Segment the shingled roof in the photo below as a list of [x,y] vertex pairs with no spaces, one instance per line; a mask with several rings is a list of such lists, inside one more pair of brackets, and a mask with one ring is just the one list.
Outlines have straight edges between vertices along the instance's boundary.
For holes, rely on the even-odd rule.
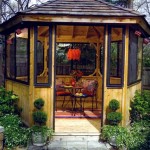
[[52,0],[40,5],[37,5],[19,13],[26,14],[36,14],[55,15],[81,15],[86,16],[84,15],[96,16],[129,16],[133,17],[140,16],[144,16],[135,11],[117,6],[111,4],[103,1],[101,0]]

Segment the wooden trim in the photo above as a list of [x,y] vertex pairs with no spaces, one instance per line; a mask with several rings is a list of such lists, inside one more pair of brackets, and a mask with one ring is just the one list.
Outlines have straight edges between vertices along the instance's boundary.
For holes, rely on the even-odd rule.
[[37,14],[39,15],[35,14],[37,15],[29,14],[31,15],[22,15],[22,21],[29,21],[46,22],[56,22],[54,23],[64,22],[81,23],[103,23],[101,24],[110,23],[123,23],[130,24],[128,23],[135,24],[136,24],[139,17],[134,17],[128,16],[128,19],[127,16],[119,17],[118,18],[115,16],[107,17],[109,16],[79,16],[81,17],[77,16],[75,16],[71,15],[73,16],[57,15],[43,15]]
[[[119,87],[123,87],[124,85],[124,81],[123,83],[124,79],[124,65],[125,65],[124,61],[125,45],[125,26],[110,26],[112,25],[108,26],[108,41],[107,45],[108,49],[107,58],[107,87],[117,87],[115,88]],[[110,76],[111,78],[110,73],[110,61],[109,57],[110,59],[111,44],[111,29],[114,28],[118,28],[118,27],[122,28],[122,65],[121,69],[122,67],[121,72],[121,83],[119,84],[110,84]]]
[[[51,86],[51,78],[52,68],[50,64],[51,64],[52,58],[52,29],[51,25],[47,26],[49,27],[49,41],[48,56],[48,82],[46,83],[37,83],[37,44],[36,44],[38,40],[38,30],[37,26],[39,26],[37,25],[35,26],[34,27],[34,38],[35,36],[34,41],[35,48],[34,57],[34,86],[39,87],[47,87]],[[44,54],[43,56],[43,62],[44,60]]]
[[[13,32],[15,36],[14,39],[14,57],[15,55],[14,60],[14,68],[15,66],[14,71],[14,78],[8,77],[7,76],[7,61],[6,60],[7,56],[5,59],[5,71],[4,75],[5,73],[5,78],[10,80],[16,82],[24,84],[29,85],[29,57],[30,59],[29,52],[30,54],[29,50],[30,51],[29,45],[30,43],[30,39],[29,32],[30,34],[29,29],[27,26],[28,31],[28,35],[27,48],[27,56],[28,60],[27,65],[28,69],[27,67],[27,81],[24,81],[17,79],[16,74],[17,76],[17,69],[16,65],[17,67],[16,58],[16,53],[17,49],[16,42],[17,44],[16,40],[17,42],[16,37],[16,33],[15,28]],[[6,49],[7,45],[6,40],[7,42],[6,36],[5,38],[5,46],[6,44],[5,49],[5,55],[7,55],[7,47]],[[20,28],[24,28],[24,26],[19,26]]]

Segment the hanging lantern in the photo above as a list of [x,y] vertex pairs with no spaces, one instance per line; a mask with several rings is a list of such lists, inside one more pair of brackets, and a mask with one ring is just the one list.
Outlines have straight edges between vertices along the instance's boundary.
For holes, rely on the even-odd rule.
[[67,55],[68,60],[72,60],[72,52],[71,51],[73,50],[69,49]]
[[135,35],[140,36],[141,36],[142,33],[139,31],[135,31]]
[[17,29],[16,32],[17,35],[21,34],[21,32],[22,34],[21,29]]
[[80,49],[69,49],[67,55],[68,60],[80,60],[80,57],[81,53]]
[[145,38],[144,38],[143,42],[144,44],[148,44],[150,41],[149,39]]

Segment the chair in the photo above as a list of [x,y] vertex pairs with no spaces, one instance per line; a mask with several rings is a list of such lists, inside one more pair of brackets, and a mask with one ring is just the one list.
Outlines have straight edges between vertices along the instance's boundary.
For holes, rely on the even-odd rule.
[[[62,96],[63,97],[62,108],[63,108],[66,100],[66,96],[71,96],[71,92],[67,91],[65,91],[67,90],[63,88],[64,83],[63,82],[61,79],[56,79],[56,98],[58,96]],[[57,109],[57,98],[56,100],[56,111]]]
[[[82,94],[85,96],[85,99],[89,97],[93,98],[92,99],[92,112],[93,110],[94,104],[94,100],[96,104],[96,110],[97,108],[97,92],[98,82],[95,80],[85,80],[85,82],[84,80],[82,84],[83,84]],[[84,109],[84,105],[85,101],[84,99],[83,105],[83,109]]]

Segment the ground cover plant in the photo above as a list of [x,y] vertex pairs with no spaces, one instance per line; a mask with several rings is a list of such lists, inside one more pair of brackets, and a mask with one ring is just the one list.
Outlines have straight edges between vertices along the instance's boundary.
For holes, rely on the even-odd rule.
[[10,150],[16,147],[21,145],[23,146],[27,146],[28,141],[29,137],[30,129],[24,126],[23,122],[21,121],[21,117],[19,116],[21,112],[21,108],[18,107],[17,103],[19,99],[18,96],[13,93],[13,91],[7,91],[4,87],[0,87],[0,125],[4,127],[4,146],[9,150],[10,148]]

